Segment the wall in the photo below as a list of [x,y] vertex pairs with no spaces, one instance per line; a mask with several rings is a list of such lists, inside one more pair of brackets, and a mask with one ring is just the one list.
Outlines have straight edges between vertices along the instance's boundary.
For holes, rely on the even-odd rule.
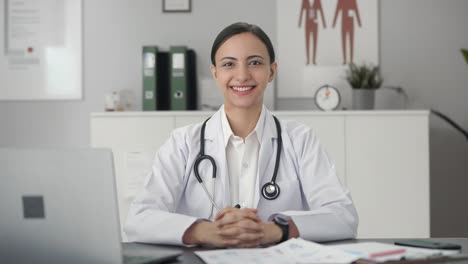
[[0,146],[89,146],[89,113],[104,110],[104,93],[114,90],[128,89],[135,92],[136,101],[133,109],[141,109],[141,45],[156,44],[165,49],[174,44],[186,44],[197,52],[197,69],[199,77],[211,77],[209,55],[212,42],[217,33],[228,24],[239,21],[246,21],[260,25],[274,41],[276,37],[275,28],[275,3],[270,0],[258,0],[254,1],[244,0],[233,1],[225,0],[192,0],[192,12],[174,14],[162,13],[162,0],[101,0],[97,1],[83,0],[84,50],[84,101],[0,102]]
[[[445,113],[468,131],[468,66],[461,55],[460,48],[468,48],[468,17],[465,13],[468,9],[468,0],[380,0],[380,58],[382,70],[386,85],[394,85],[403,87],[409,95],[409,107],[420,109],[433,108]],[[468,236],[468,212],[466,204],[468,200],[468,140],[440,119],[432,115],[430,122],[431,220],[431,235],[437,237],[453,237]],[[277,108],[282,110],[289,109],[316,109],[312,98],[277,99]],[[382,90],[377,92],[376,107],[382,109],[395,107],[387,102],[389,98],[398,99],[392,92]],[[397,105],[402,106],[401,99]],[[398,196],[398,189],[394,193]]]
[[[89,146],[89,112],[102,111],[104,94],[110,90],[130,89],[136,92],[136,110],[141,107],[139,90],[141,86],[140,59],[141,45],[157,43],[164,48],[177,43],[185,43],[198,52],[198,75],[209,76],[209,51],[213,38],[220,29],[231,22],[245,20],[260,25],[275,40],[276,8],[273,0],[240,0],[236,1],[220,0],[193,0],[193,9],[191,14],[162,14],[161,0],[102,0],[96,1],[84,0],[84,101],[0,102],[0,146]],[[400,85],[407,91],[414,105],[419,108],[434,107],[455,119],[464,127],[468,129],[468,68],[458,50],[463,47],[468,48],[468,37],[466,33],[468,0],[381,0],[380,8],[381,48],[380,52],[382,69],[387,84]],[[437,118],[431,118],[431,172],[432,236],[468,236],[468,210],[466,210],[468,178],[468,142]],[[314,109],[312,99],[278,99],[277,104],[279,109]]]
[[[458,0],[441,1],[437,0],[384,0],[381,4],[381,57],[383,74],[389,83],[400,85],[406,89],[415,107],[434,108],[448,115],[468,130],[468,66],[461,55],[460,48],[468,47],[468,36],[467,32],[468,18],[466,14],[468,7],[468,1]],[[467,188],[468,184],[468,141],[439,119],[432,116],[430,121],[431,179],[431,207],[432,235],[450,237],[468,235],[468,212],[467,208],[468,196]]]

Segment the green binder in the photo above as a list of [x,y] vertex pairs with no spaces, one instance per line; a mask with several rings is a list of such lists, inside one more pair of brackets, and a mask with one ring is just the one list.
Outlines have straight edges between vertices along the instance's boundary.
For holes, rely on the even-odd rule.
[[143,46],[142,60],[143,82],[143,101],[142,103],[143,107],[143,111],[153,111],[157,110],[157,86],[158,82],[157,65],[157,58],[158,50],[157,46]]
[[187,110],[188,99],[187,92],[187,58],[187,48],[183,46],[171,46],[170,49],[170,107],[171,110]]
[[184,46],[171,46],[169,54],[170,54],[169,62],[170,68],[170,110],[196,110],[197,106],[197,97],[196,74],[196,70],[195,51],[188,49]]

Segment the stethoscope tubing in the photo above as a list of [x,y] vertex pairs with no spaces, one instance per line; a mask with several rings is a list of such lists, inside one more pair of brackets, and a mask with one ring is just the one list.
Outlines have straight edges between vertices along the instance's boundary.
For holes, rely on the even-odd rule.
[[[212,165],[213,174],[212,178],[215,179],[216,175],[217,167],[214,159],[210,155],[205,155],[204,146],[204,139],[206,123],[211,118],[209,118],[204,121],[201,128],[200,139],[200,150],[199,154],[194,163],[194,173],[196,178],[203,188],[214,208],[219,212],[221,212],[220,208],[216,204],[212,196],[208,191],[198,171],[199,165],[203,160],[208,160]],[[279,196],[280,190],[279,186],[276,183],[276,179],[278,171],[282,146],[282,142],[281,127],[279,122],[277,118],[273,116],[277,130],[278,138],[277,150],[274,170],[273,175],[271,181],[266,183],[262,188],[262,194],[266,200],[271,200],[275,199]],[[268,189],[275,190],[270,193]]]
[[210,201],[214,207],[218,212],[219,214],[221,211],[219,207],[218,207],[212,197],[209,193],[204,183],[202,182],[201,184],[204,190],[208,197],[209,197]]

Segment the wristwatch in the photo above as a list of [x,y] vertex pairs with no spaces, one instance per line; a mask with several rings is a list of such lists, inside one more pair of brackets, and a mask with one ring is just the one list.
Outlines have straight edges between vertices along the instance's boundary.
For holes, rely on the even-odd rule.
[[282,231],[282,235],[281,240],[277,243],[281,243],[289,239],[289,224],[288,220],[285,219],[280,217],[276,217],[273,219],[273,223],[277,225],[281,230]]

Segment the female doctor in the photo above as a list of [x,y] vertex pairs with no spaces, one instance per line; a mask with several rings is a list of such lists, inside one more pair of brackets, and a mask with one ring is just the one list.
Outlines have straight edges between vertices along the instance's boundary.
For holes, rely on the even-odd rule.
[[257,26],[245,23],[235,23],[222,30],[214,41],[211,53],[211,72],[224,96],[224,105],[205,122],[176,129],[156,154],[151,173],[144,182],[144,189],[131,204],[124,230],[129,241],[149,243],[184,245],[201,245],[215,247],[253,247],[281,242],[294,236],[315,241],[337,240],[356,237],[358,217],[349,192],[339,182],[334,165],[309,127],[295,122],[279,121],[263,106],[263,96],[268,83],[273,81],[277,68],[273,46],[267,35]]

